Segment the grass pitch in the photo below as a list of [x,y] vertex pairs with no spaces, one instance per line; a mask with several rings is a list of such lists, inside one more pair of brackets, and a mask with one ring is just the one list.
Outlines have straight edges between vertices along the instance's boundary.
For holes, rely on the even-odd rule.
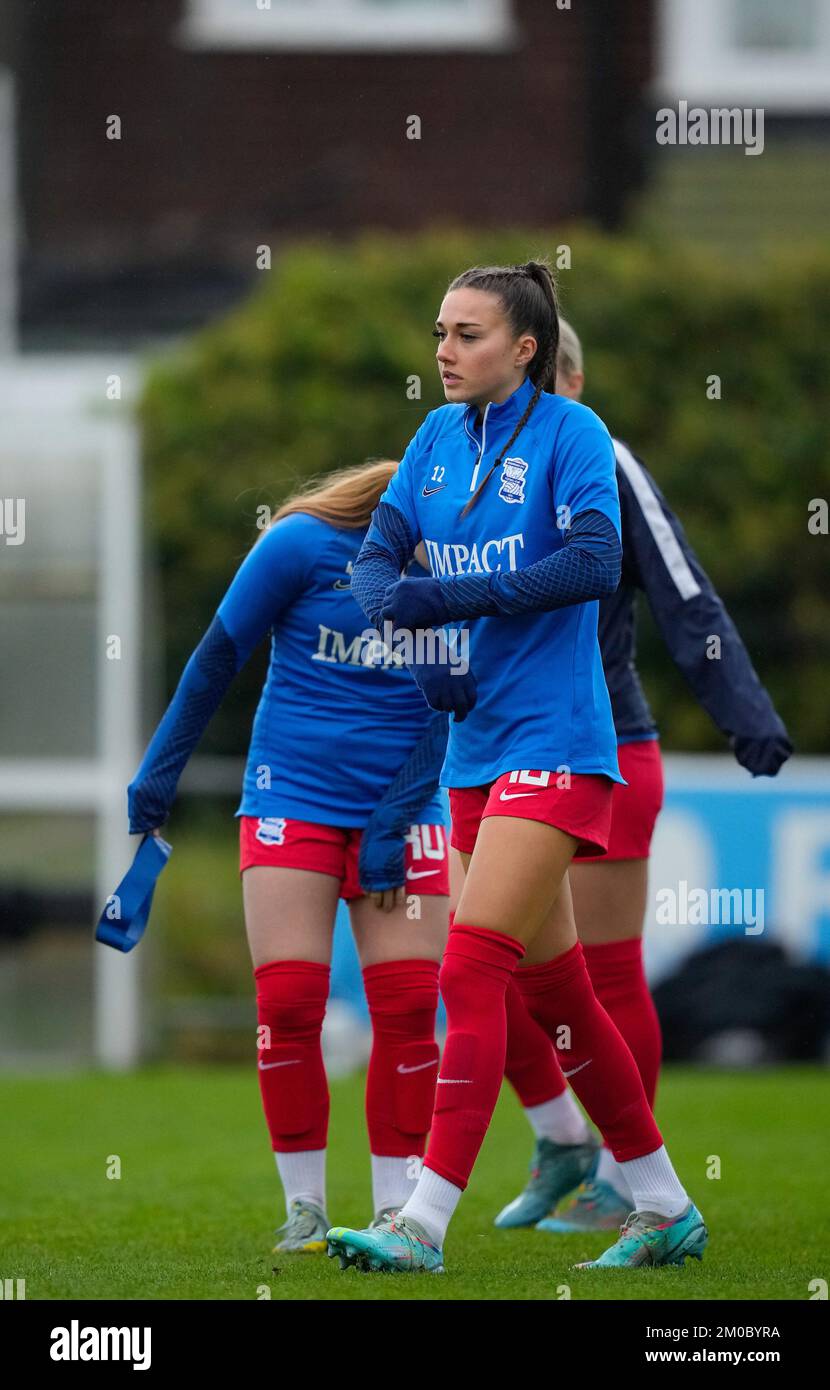
[[[276,1300],[534,1300],[577,1299],[807,1300],[811,1280],[827,1276],[825,1138],[830,1128],[830,1085],[821,1068],[793,1067],[751,1074],[665,1068],[657,1114],[677,1169],[708,1223],[711,1241],[702,1264],[640,1272],[572,1270],[574,1262],[600,1254],[614,1234],[549,1236],[533,1231],[497,1232],[491,1218],[522,1187],[531,1146],[528,1127],[512,1094],[505,1089],[467,1192],[444,1246],[448,1272],[442,1276],[366,1276],[320,1256],[273,1256],[272,1230],[284,1215],[253,1068],[158,1067],[130,1075],[2,1079],[0,1104],[8,1144],[0,1178],[4,1278],[26,1278],[26,1299],[258,1299],[266,1287]],[[363,1118],[363,1076],[333,1083],[329,1163],[329,1216],[333,1223],[363,1226],[371,1217],[368,1149]],[[119,1161],[121,1178],[107,1178]]]

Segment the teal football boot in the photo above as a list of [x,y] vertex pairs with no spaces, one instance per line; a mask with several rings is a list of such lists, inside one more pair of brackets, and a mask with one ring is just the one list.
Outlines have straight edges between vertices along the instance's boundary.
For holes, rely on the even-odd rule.
[[443,1252],[429,1241],[425,1233],[418,1224],[407,1218],[397,1217],[370,1229],[356,1230],[336,1226],[327,1232],[328,1257],[339,1256],[341,1270],[353,1265],[364,1272],[381,1272],[412,1273],[419,1272],[444,1273]]
[[701,1260],[708,1241],[708,1231],[697,1208],[690,1202],[685,1212],[676,1218],[668,1218],[653,1212],[632,1212],[621,1229],[618,1240],[596,1260],[578,1263],[574,1268],[635,1268],[643,1266],[683,1265],[688,1256]]
[[536,1141],[529,1169],[530,1175],[526,1186],[518,1196],[505,1206],[495,1219],[494,1224],[501,1229],[533,1226],[552,1212],[558,1201],[577,1186],[592,1169],[597,1159],[600,1145],[592,1135],[587,1142],[574,1145],[563,1145],[543,1137]]
[[328,1222],[325,1213],[315,1204],[298,1199],[291,1202],[286,1221],[275,1233],[277,1241],[273,1248],[273,1253],[323,1253],[326,1248],[326,1233]]
[[604,1180],[597,1180],[590,1173],[574,1192],[557,1206],[553,1214],[536,1223],[536,1230],[564,1234],[600,1230],[618,1230],[630,1211],[630,1199],[625,1201],[610,1183]]
[[391,1206],[382,1209],[375,1215],[368,1225],[367,1229],[373,1231],[382,1225],[395,1219],[398,1215],[401,1209],[399,1206]]

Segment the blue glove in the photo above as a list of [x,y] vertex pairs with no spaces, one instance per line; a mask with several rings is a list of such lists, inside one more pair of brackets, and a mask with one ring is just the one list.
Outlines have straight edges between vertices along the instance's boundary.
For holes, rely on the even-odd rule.
[[432,577],[419,578],[404,578],[389,586],[385,593],[380,616],[383,621],[391,621],[394,628],[412,631],[441,627],[450,620],[440,582]]
[[775,776],[793,751],[793,743],[785,736],[774,735],[765,737],[733,736],[730,741],[732,749],[738,762],[754,776]]
[[477,684],[472,672],[469,668],[463,673],[449,664],[447,645],[442,633],[436,633],[435,638],[438,660],[434,663],[407,663],[410,672],[432,709],[453,714],[457,723],[463,721],[474,707],[477,700]]
[[[475,705],[477,698],[477,684],[469,668],[464,674],[450,664],[447,643],[442,633],[436,631],[435,642],[437,661],[430,663],[407,663],[408,668],[432,709],[455,714],[456,722],[462,722]],[[400,579],[386,590],[380,616],[381,622],[390,622],[395,630],[413,631],[439,628],[448,621],[447,609],[440,583],[432,577]]]
[[163,801],[158,786],[150,779],[139,780],[137,776],[127,787],[129,834],[151,833],[161,828],[169,818],[170,808],[166,801]]

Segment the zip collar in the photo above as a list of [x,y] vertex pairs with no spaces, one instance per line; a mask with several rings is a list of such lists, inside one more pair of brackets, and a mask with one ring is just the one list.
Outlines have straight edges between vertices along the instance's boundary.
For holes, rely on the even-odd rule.
[[477,451],[477,458],[472,471],[468,492],[474,493],[478,484],[481,466],[486,452],[488,427],[509,432],[522,415],[534,391],[533,383],[526,377],[523,383],[502,403],[487,402],[482,414],[481,439],[479,443],[472,428],[478,408],[473,405],[468,406],[464,413],[463,419],[465,432]]
[[[491,429],[497,429],[505,425],[514,426],[525,410],[534,392],[534,387],[528,376],[521,384],[503,403],[488,403],[482,414],[486,414],[487,426]],[[466,433],[474,438],[473,425],[479,408],[471,404],[466,407],[464,414],[464,425]]]

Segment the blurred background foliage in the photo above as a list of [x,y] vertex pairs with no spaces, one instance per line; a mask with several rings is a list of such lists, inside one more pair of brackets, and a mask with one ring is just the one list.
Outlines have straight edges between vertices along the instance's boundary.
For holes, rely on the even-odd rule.
[[[826,717],[830,640],[827,537],[808,533],[808,503],[830,487],[824,423],[830,366],[830,250],[802,248],[725,267],[714,253],[644,237],[626,240],[575,227],[561,231],[520,230],[478,235],[441,227],[415,237],[369,234],[347,245],[302,242],[282,254],[256,294],[235,311],[152,364],[141,410],[145,454],[148,561],[157,566],[164,623],[165,691],[168,697],[238,565],[255,538],[258,506],[274,506],[308,476],[371,457],[399,457],[427,411],[443,403],[431,332],[445,286],[454,273],[476,262],[512,262],[570,247],[571,266],[558,272],[562,306],[584,341],[587,383],[584,400],[641,456],[679,514],[698,554],[727,604],[801,752],[830,752],[830,722]],[[639,653],[644,681],[668,750],[722,750],[724,741],[695,703],[662,647],[643,607]],[[199,751],[243,754],[268,659],[264,643],[213,720]],[[718,374],[722,399],[707,399],[707,380]],[[407,396],[413,374],[421,379],[420,400]]]

